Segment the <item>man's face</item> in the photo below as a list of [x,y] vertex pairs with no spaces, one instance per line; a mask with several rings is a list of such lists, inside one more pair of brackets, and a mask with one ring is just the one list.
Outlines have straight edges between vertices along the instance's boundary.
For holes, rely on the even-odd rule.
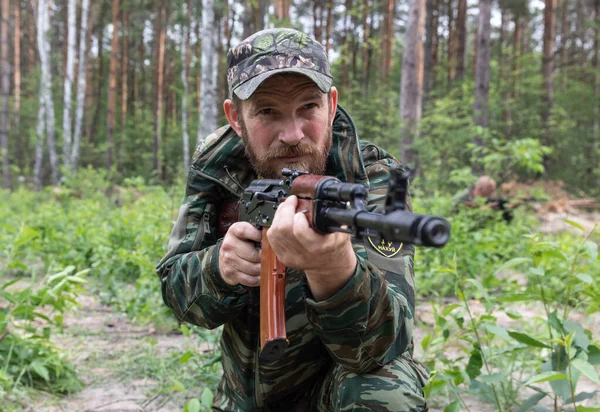
[[333,87],[329,97],[325,94],[307,77],[300,75],[276,75],[265,81],[248,100],[242,102],[240,110],[236,109],[230,101],[225,101],[225,110],[230,124],[246,144],[246,154],[256,172],[263,178],[280,178],[283,167],[300,170],[306,170],[315,174],[324,174],[327,157],[332,144],[332,134],[331,127],[337,104],[337,91]]

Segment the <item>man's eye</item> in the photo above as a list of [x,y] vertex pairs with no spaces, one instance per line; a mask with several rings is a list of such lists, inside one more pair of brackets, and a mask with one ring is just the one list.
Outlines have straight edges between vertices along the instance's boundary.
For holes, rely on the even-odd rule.
[[309,103],[304,106],[305,109],[312,109],[317,107],[317,104],[315,103]]
[[261,115],[268,115],[273,114],[273,110],[269,108],[264,108],[266,109],[261,109],[258,113]]

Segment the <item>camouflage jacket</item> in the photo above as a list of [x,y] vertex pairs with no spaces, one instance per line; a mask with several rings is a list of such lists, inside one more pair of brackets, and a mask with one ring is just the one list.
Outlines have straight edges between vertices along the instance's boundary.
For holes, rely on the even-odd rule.
[[[412,357],[412,338],[414,306],[413,246],[389,242],[378,243],[370,238],[352,240],[359,261],[354,275],[344,287],[329,299],[317,302],[312,297],[303,272],[288,268],[286,274],[286,326],[289,345],[282,358],[275,361],[259,361],[259,317],[257,288],[227,285],[220,275],[218,257],[221,239],[216,236],[217,212],[222,201],[240,197],[244,189],[256,176],[245,157],[243,142],[230,127],[222,127],[208,137],[195,153],[187,182],[186,195],[170,237],[167,254],[157,266],[164,301],[180,320],[208,328],[214,328],[224,325],[221,341],[224,374],[218,391],[235,403],[240,410],[253,410],[288,399],[296,393],[308,390],[333,361],[343,364],[349,370],[360,374],[381,366],[402,355]],[[343,108],[338,107],[333,126],[333,146],[328,159],[326,174],[347,182],[361,183],[369,187],[369,205],[371,210],[382,211],[387,189],[389,168],[398,163],[391,155],[374,145],[358,139],[353,121]]]

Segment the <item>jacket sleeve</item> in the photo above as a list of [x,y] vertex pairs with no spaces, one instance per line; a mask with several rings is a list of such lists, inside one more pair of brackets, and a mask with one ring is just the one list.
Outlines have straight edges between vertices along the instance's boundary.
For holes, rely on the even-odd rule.
[[248,297],[247,289],[240,285],[231,286],[222,279],[219,268],[218,259],[220,243],[217,239],[217,209],[223,197],[217,184],[203,176],[193,164],[188,175],[185,200],[179,210],[179,215],[170,235],[167,253],[158,264],[156,270],[161,282],[163,301],[171,308],[178,319],[207,328],[215,328],[240,313],[246,304]]
[[[403,245],[398,242],[388,242],[366,237],[363,239],[353,240],[358,262],[354,275],[343,288],[327,300],[317,302],[311,297],[308,286],[306,303],[308,318],[333,357],[351,371],[357,373],[364,373],[381,366],[406,353],[412,354],[412,343],[415,303],[413,259],[414,251],[413,245]],[[372,145],[367,145],[363,151],[366,167],[370,182],[369,197],[369,209],[382,214],[388,184],[390,167],[398,164],[395,159],[382,150]]]

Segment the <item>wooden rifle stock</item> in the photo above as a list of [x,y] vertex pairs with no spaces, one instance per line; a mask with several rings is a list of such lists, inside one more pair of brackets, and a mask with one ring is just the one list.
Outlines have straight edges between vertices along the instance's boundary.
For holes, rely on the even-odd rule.
[[262,229],[260,292],[260,331],[261,347],[260,358],[269,361],[279,359],[289,343],[286,336],[285,315],[285,272],[286,268],[279,260],[276,256],[269,242],[266,234],[267,228]]

